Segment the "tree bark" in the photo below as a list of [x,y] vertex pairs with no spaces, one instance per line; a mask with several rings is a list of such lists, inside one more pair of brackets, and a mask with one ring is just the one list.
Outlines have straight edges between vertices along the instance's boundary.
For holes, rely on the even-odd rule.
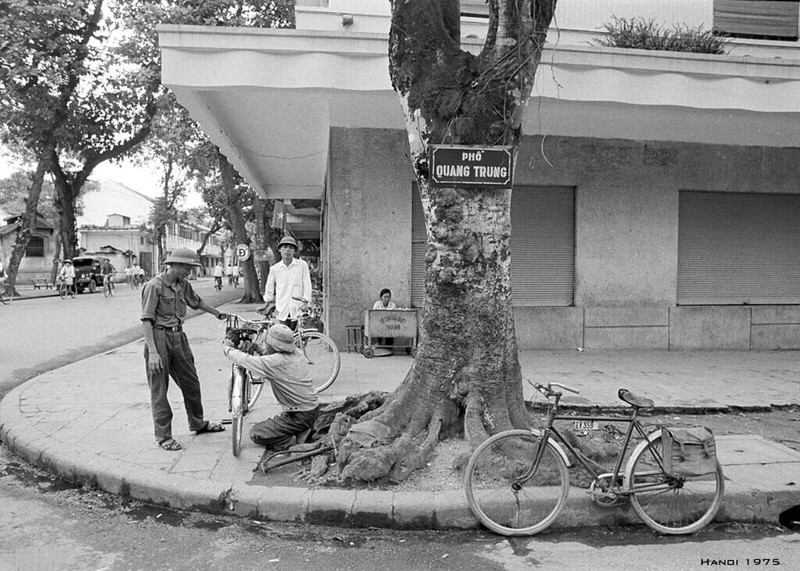
[[17,293],[15,289],[18,271],[27,249],[28,244],[35,230],[37,222],[37,209],[45,175],[49,169],[49,153],[46,147],[35,169],[28,195],[25,201],[26,208],[18,230],[14,246],[12,250],[7,270],[6,290]]
[[[233,168],[224,155],[217,149],[219,168],[225,195],[225,199],[234,236],[235,244],[251,245],[251,241],[247,233],[244,215],[240,203],[240,192],[237,187],[233,173]],[[239,303],[260,303],[264,301],[260,292],[259,285],[252,256],[243,262],[244,284],[244,294]]]
[[475,445],[489,435],[511,428],[527,427],[511,300],[510,257],[510,220],[511,190],[431,188],[428,169],[428,149],[431,144],[473,145],[480,147],[499,145],[512,147],[514,157],[521,134],[521,125],[556,0],[490,0],[489,30],[484,48],[477,57],[460,49],[459,0],[393,0],[389,52],[391,78],[405,115],[413,167],[417,177],[427,229],[425,293],[417,358],[403,383],[380,409],[366,416],[350,431],[363,431],[362,423],[383,436],[368,447],[359,439],[348,436],[339,453],[340,479],[371,480],[385,476],[399,482],[427,463],[439,439],[461,434]]

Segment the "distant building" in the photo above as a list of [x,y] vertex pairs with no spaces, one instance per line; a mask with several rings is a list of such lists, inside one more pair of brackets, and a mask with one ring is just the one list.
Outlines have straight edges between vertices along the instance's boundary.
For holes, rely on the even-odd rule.
[[[17,277],[17,283],[22,284],[34,280],[49,279],[53,268],[53,263],[56,256],[56,235],[53,223],[37,212],[37,223],[32,236],[28,244],[25,256],[21,262]],[[5,225],[0,226],[0,257],[7,268],[16,241],[18,229],[21,227],[22,213],[4,218]]]
[[120,214],[109,214],[104,226],[84,225],[79,228],[80,251],[82,255],[100,256],[108,258],[117,271],[117,279],[122,278],[124,269],[138,263],[150,277],[158,271],[155,266],[156,254],[155,245],[152,232],[141,225],[131,225],[131,217]]
[[[120,274],[126,267],[137,263],[144,268],[149,277],[158,272],[158,249],[153,233],[145,227],[155,200],[118,182],[107,180],[100,183],[100,190],[88,193],[83,197],[84,206],[83,213],[78,219],[80,250],[84,255],[96,255],[109,258]],[[188,247],[198,251],[202,243],[203,236],[210,229],[196,220],[169,223],[166,228],[165,256],[177,247]],[[211,236],[205,246],[201,259],[205,272],[219,261],[227,263],[231,255],[230,251],[222,252],[220,246],[223,242],[221,232]]]
[[[78,217],[77,222],[79,227],[84,225],[99,226],[106,225],[117,226],[133,224],[137,225],[146,223],[155,201],[150,197],[113,180],[100,181],[98,190],[88,192],[82,195],[83,211]],[[121,221],[110,221],[111,212],[123,212],[128,219],[126,224]]]
[[[187,247],[197,251],[201,247],[203,238],[210,228],[195,220],[186,220],[179,222],[175,221],[168,224],[165,243],[166,250],[165,255],[169,255],[173,250],[179,247]],[[222,248],[225,243],[224,233],[218,231],[211,235],[207,241],[200,256],[201,270],[201,275],[211,275],[211,271],[217,263],[222,263],[224,267],[233,263],[233,248],[228,247]]]

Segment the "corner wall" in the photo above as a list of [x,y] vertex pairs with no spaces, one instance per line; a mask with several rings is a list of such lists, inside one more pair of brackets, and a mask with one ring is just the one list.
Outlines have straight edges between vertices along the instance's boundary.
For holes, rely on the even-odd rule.
[[410,307],[411,257],[411,192],[414,176],[408,157],[409,151],[405,132],[397,130],[331,128],[330,175],[325,217],[326,292],[328,301],[328,322],[326,330],[341,349],[346,347],[346,325],[363,325],[363,310],[371,308],[384,286],[389,288],[398,307]]

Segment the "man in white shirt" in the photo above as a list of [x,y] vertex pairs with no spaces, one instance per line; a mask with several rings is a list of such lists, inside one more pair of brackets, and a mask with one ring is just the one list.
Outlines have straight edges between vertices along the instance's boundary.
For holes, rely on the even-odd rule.
[[274,307],[276,320],[288,326],[294,331],[299,317],[311,301],[312,290],[309,266],[306,262],[296,257],[298,246],[296,240],[290,236],[284,236],[278,244],[278,248],[282,259],[271,267],[268,276],[264,296],[266,304],[260,307],[260,311],[266,310],[267,315]]

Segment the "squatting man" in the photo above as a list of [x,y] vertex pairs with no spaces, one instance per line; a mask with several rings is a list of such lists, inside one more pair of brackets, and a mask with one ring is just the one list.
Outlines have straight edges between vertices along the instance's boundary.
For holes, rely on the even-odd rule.
[[251,430],[250,437],[254,443],[275,450],[282,450],[292,445],[296,440],[296,436],[314,427],[320,403],[313,387],[309,365],[304,355],[296,346],[292,330],[284,324],[275,324],[268,330],[265,348],[256,343],[244,341],[240,346],[242,350],[234,348],[232,340],[227,338],[223,350],[227,358],[237,365],[244,367],[256,377],[270,382],[275,398],[282,408],[282,414],[256,424]]

